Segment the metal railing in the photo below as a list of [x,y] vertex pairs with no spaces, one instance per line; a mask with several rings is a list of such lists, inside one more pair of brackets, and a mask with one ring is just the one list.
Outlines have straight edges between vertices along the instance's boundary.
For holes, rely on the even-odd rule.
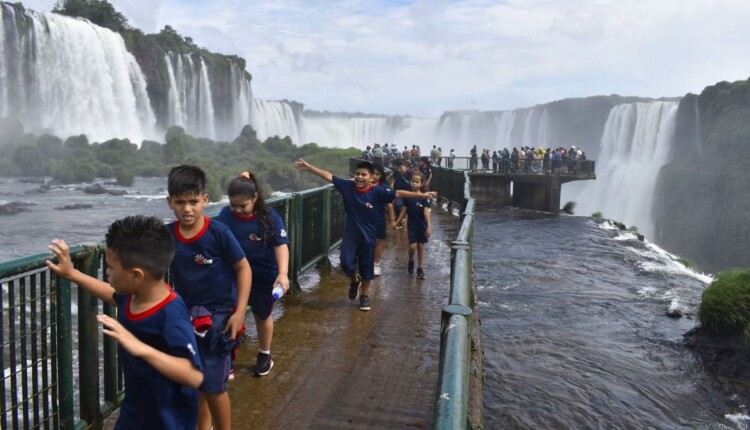
[[[52,254],[39,254],[0,264],[0,371],[0,429],[101,429],[105,418],[120,404],[123,397],[123,382],[115,340],[102,337],[95,316],[102,311],[114,317],[116,309],[100,302],[82,289],[73,288],[70,282],[51,273],[44,262]],[[343,231],[343,208],[340,195],[330,185],[267,200],[270,206],[275,207],[285,221],[290,239],[290,262],[289,275],[293,292],[299,292],[299,276],[325,258],[340,242]],[[104,266],[104,244],[90,246],[72,246],[71,255],[75,267],[83,272],[106,281]],[[73,320],[73,309],[77,309],[77,320]],[[77,291],[76,300],[71,299],[73,291]]]
[[502,159],[495,163],[490,160],[486,167],[483,164],[481,159],[473,159],[470,157],[455,157],[451,168],[444,158],[441,167],[459,170],[464,170],[474,172],[526,175],[542,175],[581,176],[586,177],[595,175],[595,160],[586,160],[564,159],[557,162],[554,160],[550,160],[546,163],[542,160],[526,160]]

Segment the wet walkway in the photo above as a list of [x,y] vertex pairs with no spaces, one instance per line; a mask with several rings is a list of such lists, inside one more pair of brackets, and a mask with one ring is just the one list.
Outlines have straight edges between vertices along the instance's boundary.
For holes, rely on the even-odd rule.
[[441,210],[433,210],[433,236],[427,246],[425,268],[427,280],[419,280],[406,272],[408,241],[403,230],[389,231],[383,257],[383,273],[370,287],[372,311],[362,312],[347,298],[348,280],[338,267],[338,255],[332,255],[332,267],[311,270],[302,279],[303,294],[283,298],[275,313],[275,330],[272,350],[275,366],[270,375],[260,378],[251,377],[249,371],[257,353],[257,341],[253,329],[235,364],[236,378],[230,384],[234,429],[381,429],[385,428],[424,429],[431,427],[439,359],[441,307],[448,302],[450,265],[450,243],[456,235],[459,219]]

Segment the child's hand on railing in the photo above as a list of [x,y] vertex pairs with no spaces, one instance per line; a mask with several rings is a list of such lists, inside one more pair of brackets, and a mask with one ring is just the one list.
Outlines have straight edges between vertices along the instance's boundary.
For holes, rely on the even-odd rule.
[[76,270],[74,267],[70,257],[70,253],[68,245],[62,240],[58,239],[54,239],[48,247],[52,253],[54,253],[59,263],[55,264],[50,260],[46,260],[45,263],[51,271],[65,278],[70,278]]

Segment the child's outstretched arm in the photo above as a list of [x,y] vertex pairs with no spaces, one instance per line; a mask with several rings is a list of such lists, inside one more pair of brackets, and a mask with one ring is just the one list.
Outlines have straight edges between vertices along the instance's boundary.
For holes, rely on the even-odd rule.
[[314,166],[301,159],[295,162],[295,167],[299,170],[308,170],[313,173],[320,177],[328,182],[333,182],[333,175],[327,171]]
[[396,190],[396,198],[429,198],[431,199],[437,197],[437,192],[432,191],[424,193],[404,190]]
[[104,326],[103,333],[113,338],[126,350],[135,357],[142,359],[147,362],[159,372],[169,379],[179,384],[194,388],[198,388],[203,381],[203,373],[192,365],[189,359],[170,355],[156,349],[139,340],[116,320],[106,315],[98,315],[97,320]]
[[54,239],[48,247],[57,257],[58,263],[56,264],[50,260],[46,260],[45,263],[54,273],[73,282],[99,299],[111,305],[116,305],[113,297],[114,289],[110,284],[88,275],[81,272],[74,267],[70,257],[69,246],[62,240],[58,239]]
[[249,296],[251,289],[251,283],[252,275],[250,266],[246,258],[243,258],[235,263],[234,266],[237,278],[237,300],[235,310],[228,320],[224,328],[224,332],[230,331],[231,339],[236,339],[236,335],[243,325],[248,303]]

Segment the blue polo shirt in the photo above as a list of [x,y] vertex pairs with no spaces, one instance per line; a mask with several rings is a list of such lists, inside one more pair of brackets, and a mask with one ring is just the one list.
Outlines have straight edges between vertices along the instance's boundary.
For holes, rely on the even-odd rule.
[[175,237],[176,252],[170,267],[173,287],[183,298],[188,307],[203,306],[210,310],[230,310],[236,305],[237,292],[235,264],[245,257],[244,252],[227,226],[205,216],[204,227],[196,236],[187,240],[179,232],[179,220],[169,224],[168,229]]
[[[168,379],[144,360],[132,356],[123,348],[119,346],[119,355],[122,363],[125,387],[125,395],[115,430],[155,428],[174,430],[195,429],[198,409],[198,395],[196,390],[179,384]],[[119,307],[118,321],[139,340],[162,352],[174,356],[188,359],[198,369],[202,369],[194,332],[185,302],[173,291],[167,298],[149,310],[136,314],[130,311],[131,296],[114,294],[113,298]]]
[[253,215],[248,217],[243,217],[236,214],[227,206],[222,209],[217,219],[228,226],[242,248],[251,266],[253,286],[272,286],[278,275],[278,267],[275,255],[275,247],[289,244],[289,240],[285,225],[281,217],[275,209],[269,208],[271,216],[273,234],[270,243],[264,243],[259,219]]
[[404,198],[404,204],[407,209],[408,221],[408,228],[410,231],[421,232],[421,233],[426,232],[427,226],[426,218],[423,209],[432,207],[429,199],[423,198]]
[[396,191],[387,187],[369,186],[362,190],[358,190],[354,182],[333,176],[332,181],[334,186],[342,195],[346,217],[344,229],[344,238],[355,242],[367,244],[374,244],[376,240],[376,227],[379,207],[392,202],[396,196]]
[[412,191],[410,181],[411,181],[412,171],[407,169],[407,173],[403,176],[397,169],[393,173],[394,182],[393,183],[393,188],[396,190],[401,190]]

